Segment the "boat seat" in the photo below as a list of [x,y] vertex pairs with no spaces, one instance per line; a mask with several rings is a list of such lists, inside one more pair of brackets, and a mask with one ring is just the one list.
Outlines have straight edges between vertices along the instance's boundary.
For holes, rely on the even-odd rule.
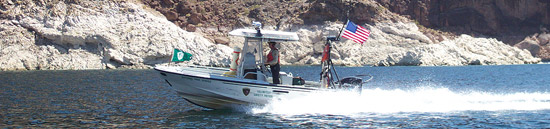
[[246,72],[244,76],[245,79],[250,79],[257,80],[257,76],[256,72]]

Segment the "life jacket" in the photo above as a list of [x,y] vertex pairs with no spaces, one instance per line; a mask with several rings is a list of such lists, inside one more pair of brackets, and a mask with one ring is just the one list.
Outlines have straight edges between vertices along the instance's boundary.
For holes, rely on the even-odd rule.
[[[271,54],[275,51],[271,50],[270,50],[269,54],[267,56],[267,62],[271,62],[273,59],[273,55]],[[280,56],[279,54],[277,61],[278,59],[277,63],[281,62],[280,61]],[[274,49],[277,50],[278,53],[278,49]]]
[[329,55],[328,52],[330,48],[330,46],[328,45],[326,45],[323,52],[322,56],[322,60],[321,61],[323,62],[327,60],[328,60],[329,56],[328,58]]

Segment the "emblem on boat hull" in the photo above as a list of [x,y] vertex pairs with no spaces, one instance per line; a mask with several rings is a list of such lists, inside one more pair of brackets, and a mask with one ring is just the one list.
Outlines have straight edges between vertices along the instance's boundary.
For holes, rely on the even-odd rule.
[[248,88],[243,88],[242,90],[244,95],[246,96],[250,93],[250,89]]

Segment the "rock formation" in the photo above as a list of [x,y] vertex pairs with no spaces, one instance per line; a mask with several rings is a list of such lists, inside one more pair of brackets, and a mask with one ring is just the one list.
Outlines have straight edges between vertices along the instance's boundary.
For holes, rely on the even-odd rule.
[[248,1],[236,0],[215,0],[205,1],[191,0],[187,1],[167,0],[158,1],[154,0],[142,0],[145,4],[167,16],[174,17],[168,19],[182,28],[192,32],[196,31],[202,34],[213,43],[215,38],[221,36],[228,37],[227,32],[239,28],[250,26],[252,21],[260,21],[264,25],[269,26],[273,29],[278,30],[284,30],[293,25],[317,25],[324,24],[325,21],[346,21],[345,14],[349,14],[349,18],[354,21],[360,23],[374,23],[387,20],[398,21],[408,21],[408,19],[394,14],[380,6],[374,1],[359,1],[355,0],[349,1],[339,1],[335,0],[323,1],[292,0],[270,1],[252,0]]
[[428,66],[451,65],[455,66],[460,65],[491,65],[514,64],[528,64],[540,62],[540,59],[532,57],[529,52],[518,49],[505,44],[495,39],[480,38],[476,38],[466,35],[462,35],[456,39],[443,41],[439,44],[433,44],[417,46],[411,50],[408,50],[404,52],[391,54],[385,60],[381,60],[377,65],[389,66],[394,65],[415,65]]
[[[364,26],[372,32],[368,41],[363,45],[347,40],[334,43],[335,49],[333,49],[332,57],[335,64],[350,65],[370,65],[383,66],[406,65],[434,66],[447,65],[455,66],[464,65],[491,65],[514,64],[529,64],[541,62],[539,58],[535,58],[526,50],[522,50],[505,44],[493,38],[477,38],[467,35],[463,35],[451,40],[445,40],[439,43],[434,43],[421,33],[415,23],[393,23],[379,23],[376,25],[366,25]],[[281,61],[284,64],[298,64],[302,65],[311,64],[319,64],[321,59],[324,41],[324,35],[336,35],[341,24],[333,23],[327,23],[326,25],[310,26],[300,26],[297,32],[302,39],[299,43],[282,43],[280,51],[283,58]]]
[[550,38],[550,34],[544,32],[540,34],[537,33],[533,35],[527,37],[522,41],[513,46],[530,51],[531,55],[541,58],[544,61],[550,61]]
[[228,66],[229,60],[228,54],[233,50],[227,46],[213,44],[202,36],[182,30],[174,24],[170,22],[162,15],[155,15],[145,9],[143,5],[122,1],[100,1],[56,2],[34,1],[22,1],[3,3],[4,8],[0,25],[2,37],[0,46],[0,69],[5,70],[34,69],[95,69],[125,67],[149,67],[161,63],[167,63],[171,57],[174,48],[178,48],[197,56],[190,63],[201,65]]
[[[415,20],[421,25],[440,30],[452,32],[458,34],[483,35],[496,38],[510,45],[514,45],[520,43],[524,43],[523,39],[537,33],[541,33],[548,32],[547,28],[550,27],[550,1],[546,0],[475,0],[471,1],[457,0],[376,0],[383,6],[394,12],[411,18]],[[541,50],[542,54],[533,54],[548,61],[548,58],[539,56],[540,55],[550,55],[549,51]]]
[[[372,32],[370,39],[363,45],[344,40],[335,44],[335,48],[332,56],[335,64],[356,66],[361,65],[426,65],[513,64],[536,63],[541,60],[532,56],[529,52],[536,56],[548,56],[548,37],[546,33],[536,35],[516,46],[529,50],[522,50],[506,45],[496,39],[464,35],[459,36],[436,30],[430,29],[431,25],[424,25],[424,21],[416,22],[393,12],[399,12],[386,5],[394,1],[308,1],[304,0],[288,1],[242,1],[238,0],[204,1],[191,0],[187,1],[163,0],[159,1],[143,0],[143,3],[136,1],[88,1],[8,0],[0,4],[0,70],[69,69],[98,69],[126,67],[131,68],[149,68],[156,65],[168,63],[174,48],[179,48],[194,55],[194,59],[183,64],[219,66],[228,66],[232,46],[239,46],[243,39],[226,35],[232,29],[246,27],[253,21],[260,21],[264,23],[263,29],[298,32],[301,41],[281,44],[282,64],[306,65],[319,63],[325,36],[336,35],[346,18],[343,14],[349,13],[349,18]],[[423,11],[431,10],[431,6],[419,3],[419,17],[424,17]],[[457,2],[457,6],[463,7],[461,2]],[[417,1],[427,3],[431,1]]]

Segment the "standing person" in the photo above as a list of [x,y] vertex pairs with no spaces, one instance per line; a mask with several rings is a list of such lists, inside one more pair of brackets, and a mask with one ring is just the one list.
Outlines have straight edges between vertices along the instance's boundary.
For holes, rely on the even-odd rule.
[[277,48],[275,47],[276,43],[277,42],[268,42],[269,46],[271,50],[269,52],[267,56],[267,61],[265,64],[265,65],[269,65],[270,67],[273,79],[273,84],[280,84],[279,75],[280,67],[280,63],[279,52]]

